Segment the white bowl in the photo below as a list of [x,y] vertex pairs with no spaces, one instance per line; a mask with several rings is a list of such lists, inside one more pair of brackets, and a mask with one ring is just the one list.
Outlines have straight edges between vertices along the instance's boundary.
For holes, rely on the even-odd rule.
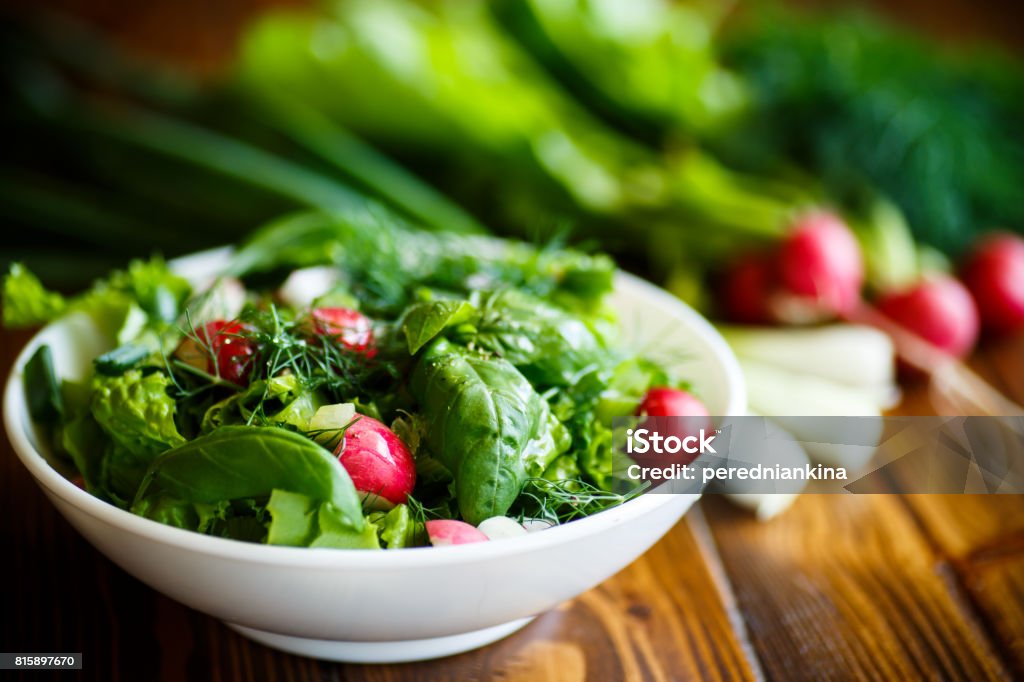
[[[29,419],[22,383],[23,365],[40,344],[50,344],[60,377],[82,375],[102,348],[86,319],[72,315],[45,328],[31,340],[17,360],[5,389],[4,422],[16,453],[63,516],[96,548],[129,573],[168,596],[226,622],[231,627],[264,644],[300,655],[354,662],[397,662],[441,657],[482,646],[514,632],[536,616],[602,582],[641,555],[678,521],[700,495],[647,495],[596,515],[519,538],[461,546],[383,551],[293,548],[259,545],[208,536],[166,526],[116,508],[77,488],[48,463],[45,443]],[[740,414],[745,408],[745,389],[739,367],[728,346],[706,320],[677,299],[636,277],[619,274],[612,299],[621,316],[626,341],[679,367],[692,382],[714,415]],[[215,271],[224,263],[226,251],[196,254],[175,264],[179,271],[195,279]]]

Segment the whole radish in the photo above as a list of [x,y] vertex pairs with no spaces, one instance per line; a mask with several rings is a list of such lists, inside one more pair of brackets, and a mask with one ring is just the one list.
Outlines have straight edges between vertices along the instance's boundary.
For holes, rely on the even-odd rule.
[[760,254],[747,254],[731,264],[723,274],[720,285],[719,296],[724,316],[732,321],[745,324],[767,324],[774,321],[770,304],[770,297],[776,286],[776,274],[774,265],[774,254]]
[[963,279],[973,296],[985,328],[996,334],[1012,333],[1024,329],[1024,239],[1015,235],[1001,233],[986,238],[978,245],[969,257],[963,269]]
[[953,357],[961,358],[967,355],[973,347],[979,334],[979,315],[973,299],[966,287],[953,277],[942,274],[934,274],[924,278],[911,288],[885,295],[876,302],[877,310],[901,327],[928,342],[937,349]]
[[665,387],[653,387],[646,393],[637,410],[638,416],[665,417],[694,417],[709,418],[709,413],[703,402],[690,393],[684,390]]
[[808,309],[800,317],[810,317],[810,312],[819,317],[832,317],[846,313],[857,305],[864,280],[864,266],[859,244],[849,227],[836,214],[825,211],[814,211],[803,215],[795,221],[789,234],[781,245],[778,257],[778,274],[782,292],[790,299],[789,306],[798,305]]
[[[665,387],[653,387],[646,393],[637,410],[637,415],[663,419],[645,421],[639,427],[658,432],[663,436],[677,436],[681,441],[688,437],[694,437],[699,443],[701,431],[708,433],[714,430],[714,426],[706,406],[692,394],[684,390]],[[677,463],[682,464],[689,464],[698,456],[698,452],[689,453],[681,450],[675,454],[656,454],[652,456],[633,456],[637,463],[646,466],[662,467]],[[679,418],[669,422],[668,417]]]
[[415,487],[416,477],[415,463],[407,447],[396,434],[378,420],[362,415],[357,415],[357,420],[345,430],[343,439],[336,450],[339,460],[346,470],[356,488],[364,497],[364,506],[373,509],[386,509],[405,502]]

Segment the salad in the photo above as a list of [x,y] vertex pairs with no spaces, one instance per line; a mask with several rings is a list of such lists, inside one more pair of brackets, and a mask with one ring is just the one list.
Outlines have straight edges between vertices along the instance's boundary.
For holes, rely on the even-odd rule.
[[56,376],[49,347],[41,346],[23,372],[30,413],[50,439],[53,451],[88,492],[135,514],[169,525],[215,536],[277,545],[348,548],[395,548],[480,541],[527,532],[525,527],[560,523],[616,505],[638,492],[615,485],[611,423],[613,416],[707,412],[682,381],[648,358],[617,344],[616,312],[607,301],[616,267],[607,256],[491,238],[417,231],[369,209],[331,217],[316,213],[294,215],[263,228],[232,254],[220,277],[186,279],[158,258],[133,263],[74,299],[48,291],[26,269],[15,266],[4,283],[4,322],[10,326],[40,324],[64,315],[85,315],[110,342],[83,379]]

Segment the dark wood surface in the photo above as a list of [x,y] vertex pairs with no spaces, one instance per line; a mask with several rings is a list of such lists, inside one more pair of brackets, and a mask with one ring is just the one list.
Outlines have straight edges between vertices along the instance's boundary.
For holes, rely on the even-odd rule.
[[[763,524],[719,498],[708,497],[652,549],[611,580],[536,620],[519,633],[485,649],[438,661],[388,666],[339,665],[282,654],[244,639],[218,622],[158,594],[121,571],[79,538],[42,495],[5,440],[0,448],[1,543],[9,549],[3,583],[4,616],[0,650],[9,651],[82,651],[85,663],[80,678],[99,681],[180,680],[559,680],[954,679],[1024,679],[1024,496],[805,495],[779,518]],[[1017,400],[1024,400],[1024,342],[985,349],[973,365]],[[0,371],[5,378],[16,354],[28,337],[25,333],[0,332]],[[907,414],[927,411],[923,390],[911,389],[904,404]],[[47,679],[48,673],[33,672],[24,679]]]

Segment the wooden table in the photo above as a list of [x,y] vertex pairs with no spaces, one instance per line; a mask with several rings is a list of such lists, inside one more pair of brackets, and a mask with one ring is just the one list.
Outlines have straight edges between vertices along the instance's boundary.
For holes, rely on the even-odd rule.
[[[722,499],[708,497],[649,552],[609,581],[537,620],[518,633],[488,648],[439,661],[389,666],[339,665],[282,654],[246,640],[215,620],[160,595],[121,571],[82,540],[49,504],[4,440],[0,457],[0,496],[5,506],[0,521],[3,546],[10,548],[3,584],[4,619],[0,651],[84,651],[83,678],[103,682],[157,680],[510,680],[837,679],[1024,679],[1024,496],[806,495],[776,520],[760,524]],[[989,348],[973,362],[976,369],[1018,400],[1024,399],[1024,342]],[[1,332],[0,369],[4,377],[28,334]],[[904,403],[904,413],[928,413],[922,390],[912,390]],[[33,672],[30,679],[46,679],[47,673]]]

